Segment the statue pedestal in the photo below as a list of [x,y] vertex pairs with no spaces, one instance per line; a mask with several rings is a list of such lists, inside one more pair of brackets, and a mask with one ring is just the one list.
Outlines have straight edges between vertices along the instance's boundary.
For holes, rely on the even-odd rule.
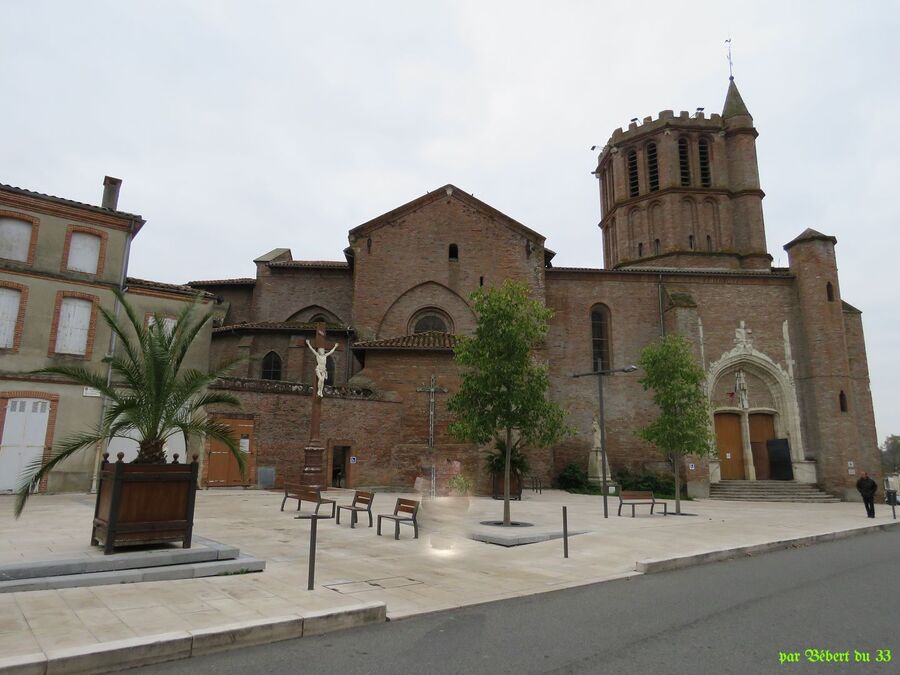
[[601,474],[601,452],[598,450],[592,450],[589,455],[588,476],[588,480],[591,484],[598,485],[602,484],[604,475],[607,484],[612,483],[612,479],[608,465],[608,461],[603,464],[603,469]]
[[327,484],[326,477],[323,470],[323,460],[325,448],[316,444],[312,444],[305,447],[304,464],[302,479],[303,484],[320,486],[324,488]]

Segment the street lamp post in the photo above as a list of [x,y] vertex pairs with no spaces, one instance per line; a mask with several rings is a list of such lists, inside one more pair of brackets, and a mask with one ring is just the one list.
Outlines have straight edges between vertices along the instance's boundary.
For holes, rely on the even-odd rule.
[[608,518],[607,486],[606,469],[607,465],[606,446],[606,440],[602,376],[617,373],[629,373],[637,371],[637,365],[632,364],[618,369],[601,370],[571,375],[574,378],[589,376],[596,376],[598,384],[599,418],[598,421],[600,430],[601,474],[601,487],[603,503],[603,510],[604,518]]

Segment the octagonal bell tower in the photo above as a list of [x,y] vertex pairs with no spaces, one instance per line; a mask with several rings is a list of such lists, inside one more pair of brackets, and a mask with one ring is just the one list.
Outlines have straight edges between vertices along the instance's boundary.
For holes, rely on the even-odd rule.
[[693,269],[764,269],[770,267],[772,259],[766,247],[756,149],[757,130],[732,77],[722,113],[705,116],[701,109],[693,116],[683,110],[677,117],[672,110],[661,111],[657,119],[646,117],[640,124],[633,120],[627,130],[616,129],[599,156],[595,174],[600,184],[604,261],[605,268],[654,267]]

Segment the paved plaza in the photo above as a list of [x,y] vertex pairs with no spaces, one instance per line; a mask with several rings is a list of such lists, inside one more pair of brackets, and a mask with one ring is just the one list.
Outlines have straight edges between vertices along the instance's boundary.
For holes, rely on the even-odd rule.
[[[293,502],[280,513],[281,493],[241,489],[199,491],[194,534],[233,546],[266,561],[266,572],[194,579],[0,594],[0,670],[14,658],[43,654],[50,659],[66,650],[102,649],[102,644],[166,634],[182,635],[240,624],[350,610],[374,603],[385,603],[387,617],[392,619],[635,575],[639,561],[666,559],[895,523],[888,508],[878,504],[876,520],[866,519],[862,503],[821,504],[703,501],[684,502],[681,508],[691,516],[650,516],[644,507],[636,518],[616,516],[617,498],[610,499],[610,518],[603,520],[601,498],[549,490],[539,494],[525,492],[522,502],[512,502],[513,519],[535,523],[530,532],[547,534],[561,530],[561,506],[567,506],[570,534],[568,559],[563,559],[563,542],[558,538],[522,546],[506,547],[474,541],[469,537],[481,521],[502,516],[502,502],[484,498],[470,498],[467,509],[456,504],[426,503],[420,513],[420,539],[412,540],[412,528],[404,526],[397,542],[389,523],[380,538],[364,519],[352,530],[348,519],[319,521],[316,590],[306,591],[309,520],[294,520]],[[20,520],[12,520],[12,496],[0,496],[0,564],[102,555],[89,545],[93,499],[89,495],[35,495]],[[376,496],[373,512],[389,513],[398,494],[381,493]],[[353,491],[330,490],[328,496],[349,504]]]

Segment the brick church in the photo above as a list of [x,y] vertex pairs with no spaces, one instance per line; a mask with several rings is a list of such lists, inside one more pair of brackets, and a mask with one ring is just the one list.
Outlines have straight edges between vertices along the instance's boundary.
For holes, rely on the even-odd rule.
[[[599,156],[595,172],[600,188],[602,268],[555,267],[544,235],[449,184],[350,229],[342,261],[295,260],[289,248],[277,248],[256,259],[256,278],[196,281],[189,284],[217,296],[219,313],[212,337],[211,360],[245,357],[221,386],[239,395],[243,411],[215,413],[235,429],[249,454],[249,484],[276,485],[303,466],[309,431],[315,358],[306,345],[324,323],[326,342],[338,347],[329,359],[321,423],[325,483],[352,487],[372,486],[410,489],[434,465],[439,478],[461,469],[483,493],[489,486],[480,449],[449,436],[447,401],[460,383],[452,352],[456,335],[471,334],[476,320],[468,299],[473,290],[511,278],[527,282],[534,295],[554,311],[540,356],[550,365],[551,395],[566,411],[576,433],[555,447],[528,449],[533,472],[548,482],[570,461],[587,469],[597,405],[597,380],[570,375],[594,369],[615,369],[636,362],[643,347],[667,332],[685,335],[706,372],[718,457],[688,459],[681,470],[693,495],[707,495],[711,484],[732,480],[794,479],[852,499],[858,469],[876,473],[879,463],[861,313],[841,298],[833,237],[807,228],[785,246],[790,266],[774,268],[766,243],[753,120],[732,79],[721,115],[666,111],[614,132]],[[654,406],[634,373],[603,378],[610,469],[667,470],[658,453],[634,433],[654,415]],[[242,484],[225,450],[212,444],[204,472],[209,486]]]

